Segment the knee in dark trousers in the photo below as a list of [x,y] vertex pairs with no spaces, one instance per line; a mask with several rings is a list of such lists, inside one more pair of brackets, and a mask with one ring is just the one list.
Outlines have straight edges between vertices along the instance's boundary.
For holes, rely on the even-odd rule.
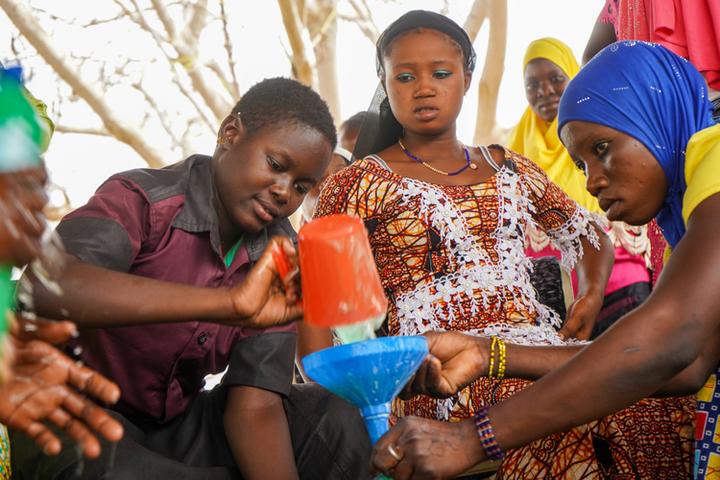
[[291,392],[285,403],[298,472],[301,480],[349,479],[361,479],[365,480],[369,478],[369,466],[370,444],[366,428],[357,408],[314,383],[293,385]]

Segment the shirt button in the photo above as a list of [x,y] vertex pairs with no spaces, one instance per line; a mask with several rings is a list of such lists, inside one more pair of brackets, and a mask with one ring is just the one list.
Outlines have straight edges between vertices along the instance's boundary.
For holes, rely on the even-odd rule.
[[202,332],[204,333],[200,334],[197,340],[197,341],[199,345],[203,345],[207,340],[209,338],[209,334],[206,332]]

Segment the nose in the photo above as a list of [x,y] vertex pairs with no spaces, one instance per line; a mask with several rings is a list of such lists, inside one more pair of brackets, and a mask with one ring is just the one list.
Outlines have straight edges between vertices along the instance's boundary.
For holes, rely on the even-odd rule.
[[279,205],[284,206],[289,202],[290,196],[291,186],[292,188],[290,179],[283,178],[278,180],[270,187],[269,191],[272,196],[274,201]]
[[607,187],[608,182],[607,178],[602,171],[600,166],[596,166],[591,164],[586,163],[585,166],[586,184],[586,188],[591,195],[597,197],[601,190]]
[[555,88],[552,84],[552,82],[544,81],[539,84],[538,89],[538,96],[541,97],[545,97],[556,94]]
[[427,97],[434,96],[435,92],[432,76],[425,75],[421,75],[417,83],[417,87],[414,93],[414,98],[423,98]]

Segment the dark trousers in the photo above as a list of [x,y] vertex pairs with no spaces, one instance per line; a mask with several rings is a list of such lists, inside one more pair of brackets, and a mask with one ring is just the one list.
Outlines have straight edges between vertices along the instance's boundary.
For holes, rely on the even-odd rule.
[[604,297],[604,302],[591,335],[591,339],[595,339],[611,326],[623,316],[641,305],[650,294],[651,290],[650,282],[638,282],[619,289]]
[[[18,480],[43,479],[127,479],[131,480],[198,479],[218,480],[223,479],[241,479],[225,437],[223,423],[225,392],[221,386],[211,391],[202,393],[182,416],[162,425],[133,422],[115,412],[111,413],[123,423],[125,430],[124,438],[114,446],[104,442],[101,458],[94,460],[83,460],[67,437],[63,438],[64,449],[57,457],[47,457],[24,435],[10,432],[13,478]],[[370,447],[366,430],[357,409],[315,384],[294,385],[289,396],[284,402],[298,471],[301,479],[367,479]]]

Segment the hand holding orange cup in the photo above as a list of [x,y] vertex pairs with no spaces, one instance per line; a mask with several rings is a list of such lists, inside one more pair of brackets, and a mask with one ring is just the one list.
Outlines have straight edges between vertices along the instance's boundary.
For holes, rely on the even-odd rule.
[[[304,320],[313,326],[339,328],[336,332],[343,332],[343,326],[358,325],[372,321],[371,333],[385,317],[388,301],[383,290],[370,247],[366,230],[360,218],[342,214],[319,218],[304,225],[298,235],[300,268],[303,297]],[[289,269],[286,259],[274,256],[282,277]]]

